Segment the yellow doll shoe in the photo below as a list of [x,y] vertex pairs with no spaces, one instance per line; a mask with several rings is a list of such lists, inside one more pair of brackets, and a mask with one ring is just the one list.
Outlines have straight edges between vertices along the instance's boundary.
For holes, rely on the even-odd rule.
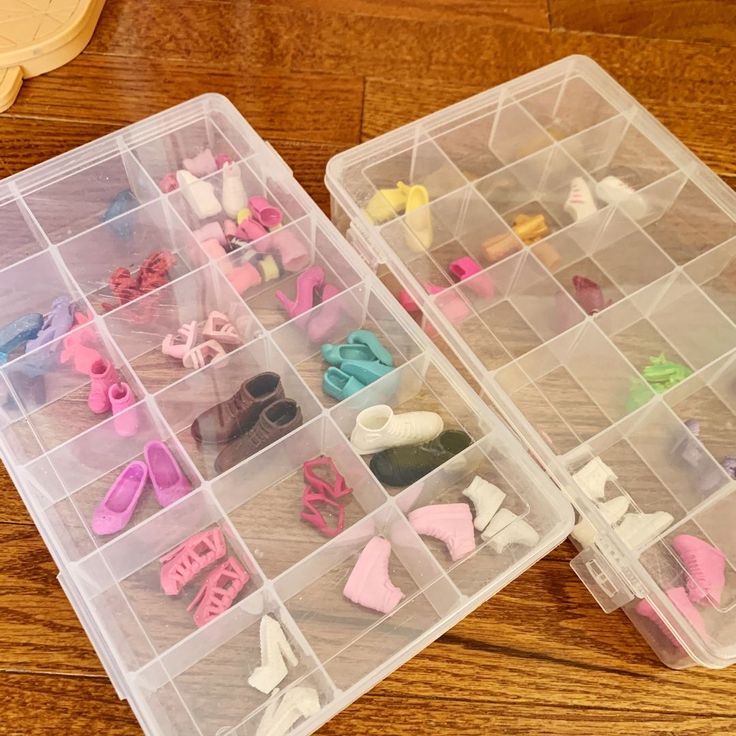
[[400,183],[400,187],[406,187],[407,192],[406,213],[406,223],[409,229],[406,234],[406,244],[412,251],[421,252],[431,247],[433,239],[433,230],[430,210],[427,206],[429,202],[429,195],[427,189],[421,185],[415,185],[408,187]]
[[380,189],[373,195],[364,209],[367,215],[374,224],[380,224],[389,220],[404,212],[407,202],[407,194],[410,188],[401,182],[398,182],[397,187],[392,189]]

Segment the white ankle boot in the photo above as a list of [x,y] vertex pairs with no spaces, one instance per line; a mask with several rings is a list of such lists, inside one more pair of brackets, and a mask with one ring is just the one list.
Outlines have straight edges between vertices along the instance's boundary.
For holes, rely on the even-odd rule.
[[475,510],[474,519],[474,525],[477,530],[482,531],[486,528],[506,498],[506,494],[498,487],[481,477],[476,475],[466,489],[462,492],[464,496],[470,499]]

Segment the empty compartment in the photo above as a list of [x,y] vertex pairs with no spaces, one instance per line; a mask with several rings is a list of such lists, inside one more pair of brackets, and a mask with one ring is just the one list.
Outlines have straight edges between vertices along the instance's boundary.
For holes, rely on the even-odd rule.
[[117,348],[98,321],[85,321],[89,317],[77,309],[75,313],[75,327],[67,333],[19,357],[1,369],[4,378],[2,416],[3,436],[9,451],[9,457],[22,464],[82,433],[110,417],[113,412],[112,389],[116,412],[143,397],[144,391]]
[[66,558],[73,561],[82,557],[186,496],[199,485],[199,478],[191,463],[181,450],[168,429],[148,403],[140,402],[30,463],[25,469],[31,499],[53,531]]
[[[314,217],[301,219],[260,238],[246,247],[239,248],[217,261],[217,265],[266,329],[272,329],[320,304],[330,301],[335,295],[359,283],[361,279],[339,246]],[[319,336],[321,330],[314,334]]]
[[573,180],[580,178],[590,187],[594,187],[591,178],[563,149],[554,146],[530,156],[475,183],[477,190],[493,207],[527,246],[576,221],[580,215],[568,204]]
[[[311,645],[328,674],[339,688],[347,689],[380,667],[390,657],[417,651],[417,641],[460,603],[460,594],[444,575],[436,561],[400,513],[391,507],[375,512],[276,581],[275,587],[287,610]],[[367,575],[357,573],[348,591],[356,599],[361,590],[360,598],[366,605],[358,604],[346,596],[344,590],[363,550],[377,535],[382,541],[372,541],[371,549],[378,549],[378,558]],[[386,578],[391,582],[391,595],[387,593]],[[368,605],[380,606],[386,613]]]
[[[560,283],[589,315],[596,313],[672,271],[675,265],[666,253],[625,214],[617,208],[606,207],[595,214],[553,235],[541,244],[532,247],[532,252],[537,254],[537,247],[541,250],[541,258]],[[551,248],[558,257],[553,264],[546,255]]]
[[632,392],[642,401],[654,397],[654,392],[619,351],[594,324],[587,321],[558,336],[499,370],[495,375],[497,382],[545,440],[558,454],[568,452],[613,424],[631,411],[629,397]]
[[94,154],[76,161],[74,165],[60,172],[48,183],[48,167],[42,167],[37,171],[30,171],[18,176],[18,186],[24,193],[24,200],[43,231],[52,243],[59,243],[109,220],[122,241],[128,240],[129,227],[117,218],[156,198],[160,193],[136,159],[119,140],[112,138],[98,144]]
[[705,253],[685,266],[685,272],[735,324],[736,322],[736,290],[733,285],[736,281],[736,237]]
[[736,221],[727,213],[694,181],[681,172],[676,172],[639,192],[646,202],[646,215],[639,220],[653,240],[679,265],[683,265],[736,235]]
[[203,476],[210,479],[237,463],[263,449],[277,439],[320,414],[321,408],[313,395],[287,360],[269,338],[258,338],[163,390],[156,395],[155,400],[165,418]]
[[[736,327],[687,276],[679,272],[673,272],[639,291],[596,316],[596,323],[629,360],[642,374],[657,393],[666,392],[697,369],[704,367],[736,346]],[[633,409],[647,399],[646,395],[638,397],[632,392],[630,400]]]
[[421,348],[402,326],[383,299],[366,285],[361,284],[341,293],[273,332],[272,337],[323,405],[331,406],[348,397],[403,364],[421,354]]
[[495,103],[480,110],[476,110],[435,126],[427,126],[427,133],[469,181],[473,181],[551,144],[552,139],[532,118],[522,106],[512,104],[502,107]]
[[0,269],[7,267],[45,249],[46,243],[26,205],[15,195],[10,186],[0,186],[0,230],[3,234],[3,248],[0,257]]
[[246,541],[267,576],[276,577],[384,503],[386,495],[369,471],[356,455],[345,436],[327,416],[314,420],[268,448],[256,459],[244,463],[213,482],[213,493],[240,535]]
[[202,262],[201,252],[194,237],[164,200],[160,200],[134,210],[68,241],[58,250],[64,262],[97,313],[103,314],[131,302],[190,271]]
[[[462,450],[485,433],[482,420],[475,406],[455,387],[454,382],[425,354],[406,363],[331,410],[331,416],[343,432],[352,439],[353,445],[390,494],[395,494],[403,488],[442,464],[461,474],[468,468]],[[393,452],[382,452],[381,448],[417,447],[422,444],[422,449],[411,450],[410,460],[393,461]],[[357,417],[361,414],[361,429],[354,433]],[[417,415],[411,412],[430,412]]]
[[222,516],[218,507],[206,492],[194,492],[83,560],[74,569],[75,580],[111,644],[126,668],[135,671],[188,636],[191,655],[220,635],[242,616],[238,604],[262,586],[261,575],[249,552]]
[[216,360],[252,339],[261,328],[254,316],[232,288],[220,270],[210,264],[190,273],[112,312],[104,318],[108,331],[148,392],[155,392],[199,368]]

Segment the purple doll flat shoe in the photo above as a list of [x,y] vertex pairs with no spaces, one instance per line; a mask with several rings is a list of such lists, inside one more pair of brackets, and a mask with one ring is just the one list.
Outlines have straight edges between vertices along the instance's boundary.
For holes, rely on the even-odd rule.
[[103,499],[94,511],[92,521],[92,528],[95,533],[102,536],[114,534],[125,528],[130,521],[144,489],[148,476],[148,470],[145,463],[141,461],[133,461],[125,467],[113,483]]
[[34,349],[49,343],[66,334],[70,331],[74,323],[75,304],[69,296],[63,295],[54,299],[50,312],[46,315],[41,328],[36,337],[26,343],[25,352],[27,353]]
[[191,483],[183,473],[177,461],[166,444],[161,441],[149,441],[144,448],[144,455],[156,497],[162,507],[168,506],[181,498],[192,490]]

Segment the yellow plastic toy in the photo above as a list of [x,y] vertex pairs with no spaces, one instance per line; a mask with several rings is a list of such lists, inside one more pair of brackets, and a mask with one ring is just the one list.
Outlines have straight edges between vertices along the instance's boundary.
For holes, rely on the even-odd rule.
[[408,187],[399,183],[399,186],[405,188],[407,195],[407,200],[405,209],[406,215],[406,223],[409,229],[406,235],[406,244],[412,251],[421,252],[431,247],[433,239],[433,231],[430,208],[426,206],[429,202],[429,195],[427,189],[421,185],[415,185]]
[[106,0],[0,0],[0,112],[7,110],[14,102],[25,79],[43,74],[66,64],[83,50],[91,38]]
[[390,189],[380,189],[373,195],[364,210],[371,221],[375,224],[380,224],[389,220],[404,212],[407,202],[407,193],[409,189],[403,182],[398,182],[396,188]]

